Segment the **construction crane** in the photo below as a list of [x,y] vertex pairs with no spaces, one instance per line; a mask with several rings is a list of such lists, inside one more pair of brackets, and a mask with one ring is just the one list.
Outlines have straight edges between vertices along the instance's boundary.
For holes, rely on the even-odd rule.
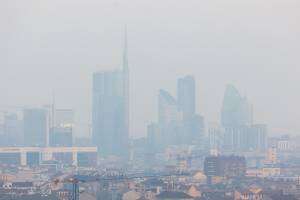
[[126,175],[126,174],[119,173],[119,174],[98,175],[74,175],[68,178],[62,180],[56,179],[54,180],[54,184],[63,183],[71,183],[72,185],[72,200],[79,200],[79,184],[82,183],[97,182],[118,181],[131,180],[135,179],[148,178],[159,178],[166,177],[183,176],[187,176],[190,174],[186,173],[139,173]]

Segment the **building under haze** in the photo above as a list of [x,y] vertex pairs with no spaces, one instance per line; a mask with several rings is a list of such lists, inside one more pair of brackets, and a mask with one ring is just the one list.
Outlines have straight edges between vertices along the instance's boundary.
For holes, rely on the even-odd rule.
[[74,113],[73,109],[55,109],[54,118],[54,126],[57,127],[73,127],[74,123]]
[[7,114],[4,116],[3,129],[3,136],[0,143],[1,146],[22,146],[24,142],[23,132],[23,122],[18,116],[16,113],[9,113],[11,114]]
[[203,139],[204,129],[204,120],[203,116],[196,114],[196,93],[195,80],[193,76],[188,75],[182,78],[179,78],[177,82],[177,92],[178,110],[182,112],[183,120],[184,133],[183,142],[187,144],[199,144],[201,143]]
[[147,126],[147,143],[148,153],[155,153],[160,150],[161,150],[162,144],[161,145],[162,140],[162,136],[160,132],[160,128],[158,124],[156,123],[152,123]]
[[178,79],[177,86],[177,93],[178,109],[182,112],[183,116],[183,120],[189,120],[194,117],[195,113],[196,103],[195,104],[196,99],[195,94],[195,81],[193,77],[191,76],[186,76],[186,77]]
[[252,123],[252,107],[248,102],[246,97],[242,97],[237,89],[232,85],[227,85],[224,96],[222,108],[221,113],[221,123],[223,127],[234,127],[253,124]]
[[55,147],[71,147],[73,143],[73,138],[72,127],[52,127],[50,132],[49,139],[49,145]]
[[74,111],[71,109],[55,109],[54,118],[54,125],[55,126],[51,127],[49,138],[49,145],[59,147],[59,146],[64,147],[72,146],[73,142],[73,137],[74,117]]
[[263,151],[266,150],[267,140],[267,126],[263,124],[253,124],[253,112],[252,105],[248,101],[246,97],[242,97],[237,89],[233,85],[228,85],[225,92],[224,97],[223,104],[221,112],[221,123],[224,129],[224,139],[223,144],[224,150],[231,152]]
[[238,177],[240,178],[245,176],[246,174],[246,167],[247,169],[246,161],[245,157],[236,156],[230,155],[232,156],[210,156],[205,158],[204,165],[204,172],[205,174],[208,178],[208,182],[211,182],[212,177],[225,177],[229,178]]
[[176,99],[166,91],[165,90],[161,90],[159,91],[158,100],[158,122],[162,136],[163,137],[161,137],[163,141],[161,143],[165,145],[175,144],[179,144],[182,140],[181,141],[183,134],[183,117],[182,112],[178,110],[178,105]]
[[92,131],[92,138],[94,143],[98,148],[101,155],[117,155],[122,156],[127,155],[128,150],[129,128],[129,75],[127,55],[127,36],[125,36],[125,45],[123,61],[123,70],[107,71],[97,72],[93,74],[93,86]]
[[177,99],[173,97],[170,93],[164,90],[159,90],[158,101],[158,119],[157,128],[153,129],[153,123],[148,130],[148,138],[157,138],[156,144],[160,144],[160,146],[177,145],[185,144],[183,145],[198,144],[198,145],[202,142],[204,131],[204,119],[201,115],[197,115],[195,109],[196,108],[195,104],[196,100],[195,96],[195,79],[191,76],[186,76],[186,77],[178,79],[177,86]]
[[24,142],[25,146],[30,146],[35,147],[33,146],[43,147],[47,145],[48,124],[49,120],[48,118],[48,114],[47,110],[39,108],[33,108],[31,109],[24,109],[23,113],[24,129]]

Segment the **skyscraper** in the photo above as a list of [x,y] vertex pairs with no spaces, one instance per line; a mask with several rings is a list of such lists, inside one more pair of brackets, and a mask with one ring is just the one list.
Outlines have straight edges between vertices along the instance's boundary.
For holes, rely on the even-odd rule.
[[225,92],[221,114],[221,121],[225,131],[224,134],[224,149],[231,152],[258,151],[263,151],[266,149],[266,145],[267,129],[266,125],[260,124],[253,124],[253,112],[252,106],[248,101],[246,97],[242,97],[236,88],[232,85],[228,85]]
[[159,90],[158,101],[158,121],[162,136],[163,144],[165,145],[176,144],[181,141],[181,137],[183,136],[183,129],[182,118],[183,120],[182,112],[179,111],[176,99],[170,95],[167,91],[163,90]]
[[242,97],[236,88],[232,85],[227,85],[226,90],[224,96],[221,114],[221,122],[224,128],[225,127],[233,127],[252,124],[252,107],[248,102],[246,97]]
[[74,116],[74,111],[71,109],[55,109],[54,116],[54,125],[51,129],[49,137],[49,145],[52,146],[72,146],[73,142],[73,136]]
[[33,108],[31,109],[26,109],[23,111],[24,129],[24,140],[25,146],[40,146],[42,147],[47,145],[48,122],[47,110],[38,108]]
[[123,70],[107,71],[97,72],[93,74],[93,105],[92,128],[92,136],[94,144],[98,146],[100,154],[105,155],[114,155],[123,156],[127,153],[129,133],[129,71],[128,67],[127,44],[127,31],[125,31],[125,41],[123,59]]
[[166,91],[165,90],[161,90],[159,91],[158,102],[158,107],[159,105],[158,111],[159,117],[158,115],[158,120],[160,124],[168,124],[173,121],[181,121],[183,116],[182,117],[182,112],[179,111],[177,106],[177,102],[175,98]]
[[23,136],[23,121],[19,119],[17,114],[15,113],[9,113],[4,116],[3,133],[4,134],[2,139],[1,140],[0,145],[7,146],[22,146],[24,143]]
[[204,118],[201,116],[196,114],[196,91],[195,80],[193,76],[189,75],[182,78],[178,79],[177,86],[177,92],[178,110],[182,112],[183,118],[183,127],[184,125],[183,139],[182,139],[185,144],[201,144],[199,143],[203,140],[204,126]]
[[173,97],[170,93],[164,90],[159,90],[158,101],[158,124],[161,141],[160,143],[165,146],[170,145],[191,144],[196,145],[200,145],[203,139],[204,133],[204,118],[200,115],[196,115],[196,108],[195,81],[192,76],[186,76],[177,80],[177,99]]
[[73,127],[74,123],[74,111],[71,109],[55,109],[54,118],[54,126],[57,127]]
[[264,152],[263,151],[267,150],[267,133],[268,133],[267,129],[267,125],[265,124],[255,124],[251,127],[250,132],[251,130],[251,137],[249,137],[248,144],[249,149],[251,149]]
[[153,153],[159,151],[162,146],[161,141],[162,143],[162,140],[160,132],[160,128],[157,123],[152,123],[147,126],[147,143],[148,153]]
[[177,92],[178,108],[183,114],[183,119],[186,120],[184,121],[189,120],[194,117],[195,113],[195,81],[193,77],[191,76],[186,76],[186,77],[178,79],[177,86]]

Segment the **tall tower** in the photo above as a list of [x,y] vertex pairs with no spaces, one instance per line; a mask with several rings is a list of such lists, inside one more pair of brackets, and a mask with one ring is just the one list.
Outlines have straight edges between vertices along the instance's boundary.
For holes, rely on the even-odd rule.
[[127,36],[127,26],[125,26],[124,37],[124,42],[123,57],[123,68],[124,72],[128,72],[129,71],[128,64],[128,43],[127,39],[128,41]]
[[101,155],[115,155],[123,157],[128,156],[129,122],[129,72],[128,67],[127,44],[127,32],[125,28],[123,59],[122,69],[96,72],[93,75],[93,100],[92,133],[93,142],[98,148]]
[[30,109],[24,109],[23,111],[24,131],[24,140],[25,146],[34,146],[45,147],[47,144],[47,132],[48,120],[47,111],[44,109],[37,108],[34,108]]
[[130,119],[129,111],[129,75],[128,56],[128,50],[127,31],[127,25],[125,25],[124,38],[123,60],[123,81],[124,103],[124,120],[125,124],[124,131],[124,145],[127,146],[129,145],[129,117]]
[[186,76],[186,77],[178,79],[177,86],[177,92],[178,106],[179,110],[183,112],[183,117],[185,121],[189,120],[193,118],[195,114],[195,89],[195,81],[193,77],[191,76]]
[[247,98],[241,96],[238,90],[232,85],[227,85],[226,90],[224,96],[222,108],[221,113],[221,122],[224,128],[225,127],[233,127],[247,125],[251,125],[252,121],[252,107],[249,103],[247,99]]

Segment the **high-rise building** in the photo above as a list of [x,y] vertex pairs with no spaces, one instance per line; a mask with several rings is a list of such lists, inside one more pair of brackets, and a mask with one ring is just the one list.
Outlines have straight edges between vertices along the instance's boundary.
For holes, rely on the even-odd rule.
[[227,85],[227,87],[224,96],[222,108],[221,113],[221,123],[223,127],[233,127],[247,125],[251,125],[252,123],[252,107],[248,102],[246,97],[242,97],[238,91],[235,87],[231,85]]
[[158,102],[158,120],[161,125],[166,125],[172,122],[175,122],[182,121],[183,117],[181,112],[178,109],[178,107],[176,99],[166,91],[165,90],[161,90],[159,91]]
[[93,142],[99,149],[100,154],[105,155],[117,155],[122,156],[128,153],[129,124],[129,76],[127,52],[127,37],[125,34],[125,46],[123,60],[123,70],[95,72],[93,76],[93,100],[92,133]]
[[195,81],[193,77],[191,76],[186,76],[186,77],[178,79],[177,86],[177,93],[178,109],[183,112],[183,117],[184,121],[189,120],[194,117],[195,113],[195,88]]
[[248,139],[248,147],[250,150],[254,150],[263,152],[267,150],[267,133],[268,133],[266,124],[253,124],[250,128],[250,133]]
[[73,143],[73,138],[72,127],[52,127],[50,132],[49,139],[49,145],[53,147],[71,147]]
[[182,78],[178,79],[177,86],[177,95],[178,109],[181,113],[182,111],[183,121],[184,131],[182,139],[183,144],[199,144],[203,141],[204,131],[204,120],[203,116],[199,115],[196,114],[196,91],[195,80],[193,76],[188,75]]
[[182,112],[178,110],[178,105],[175,98],[171,96],[168,92],[164,90],[160,90],[159,92],[158,99],[158,124],[159,122],[160,131],[162,135],[162,144],[164,145],[177,144],[182,141],[183,133],[184,133],[183,124],[183,119]]
[[161,150],[162,144],[161,145],[162,139],[160,131],[160,128],[158,124],[156,123],[152,123],[147,126],[147,147],[148,153],[155,153],[160,150]]
[[219,124],[209,124],[208,131],[209,147],[210,151],[216,154],[218,154],[223,148],[224,136],[224,132],[222,128]]
[[30,109],[24,109],[23,113],[24,129],[24,140],[25,146],[40,146],[42,147],[47,145],[48,122],[48,114],[46,110],[44,109],[37,108],[34,108]]
[[22,120],[19,119],[17,114],[16,113],[12,113],[4,116],[4,122],[3,127],[4,135],[1,143],[5,146],[22,146],[24,142],[23,130],[23,124]]
[[197,115],[195,109],[195,79],[191,76],[186,76],[186,77],[178,79],[177,88],[177,100],[168,92],[164,90],[159,90],[158,101],[158,124],[160,131],[162,141],[161,143],[165,145],[184,144],[195,144],[199,145],[203,141],[204,131],[204,119],[201,115]]
[[233,126],[229,127],[225,127],[224,130],[224,148],[226,151],[233,152],[247,151],[248,142],[247,139],[249,134],[250,134],[248,126]]
[[54,126],[57,127],[73,127],[74,125],[74,111],[71,109],[56,109],[54,115],[54,122],[55,120]]
[[50,146],[63,147],[68,147],[72,146],[73,142],[73,137],[74,117],[74,111],[71,109],[55,109],[54,116],[54,125],[51,129],[49,137],[49,144]]
[[242,97],[236,88],[232,85],[228,85],[225,92],[224,97],[223,104],[221,112],[221,122],[224,129],[224,149],[231,152],[257,151],[262,151],[266,150],[267,136],[267,130],[266,125],[253,123],[253,110],[252,106],[248,101],[246,97]]
[[182,139],[183,143],[186,144],[203,145],[204,133],[205,130],[203,129],[205,128],[204,123],[204,117],[200,115],[196,114],[188,120],[183,121],[184,131],[184,136]]

